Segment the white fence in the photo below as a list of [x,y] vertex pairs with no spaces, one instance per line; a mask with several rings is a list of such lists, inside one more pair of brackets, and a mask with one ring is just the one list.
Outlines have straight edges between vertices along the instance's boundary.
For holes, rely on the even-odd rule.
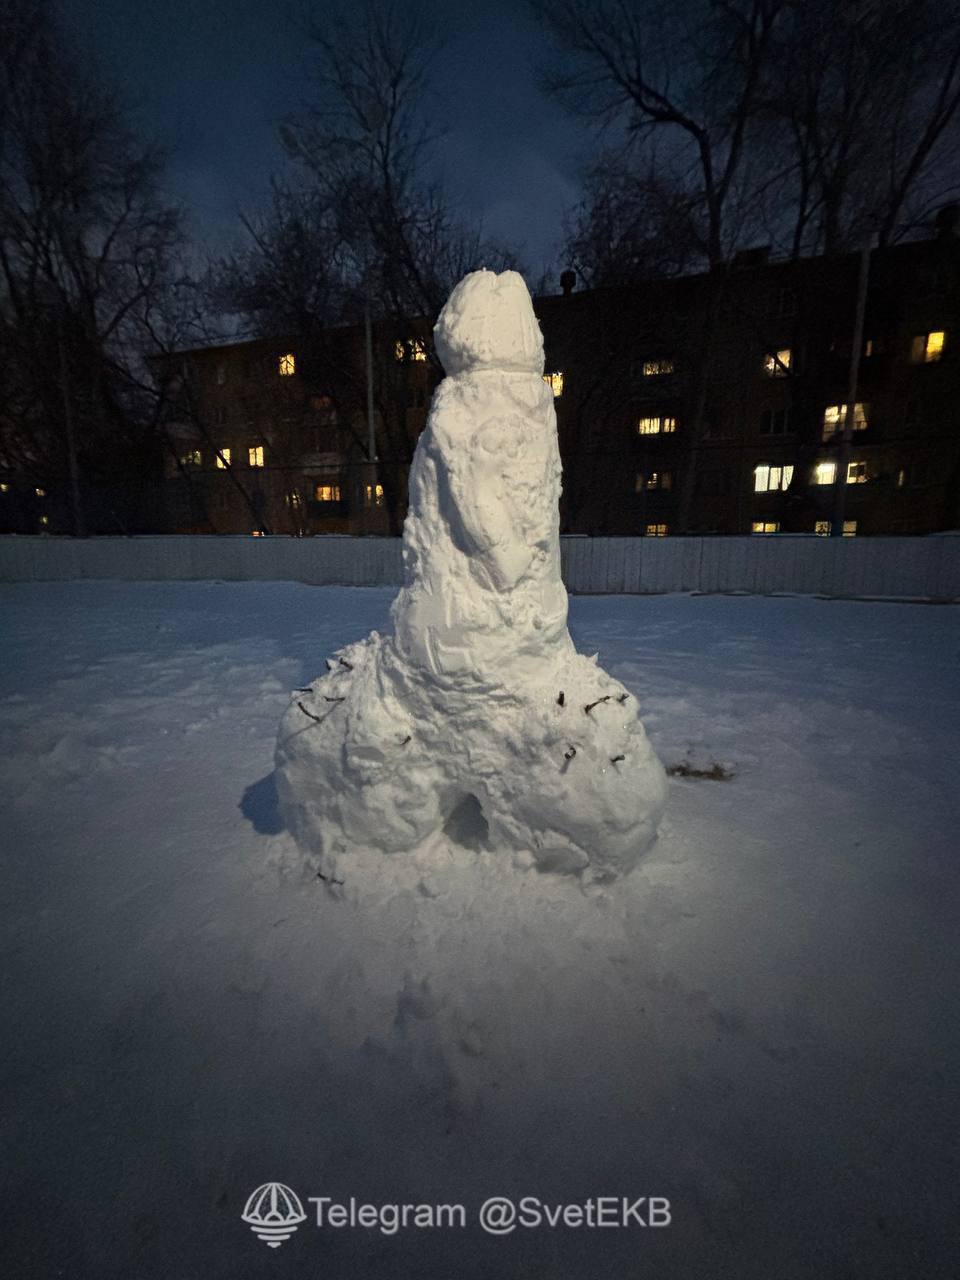
[[[574,593],[741,592],[764,594],[780,592],[850,597],[880,596],[960,600],[960,536],[829,538],[784,535],[764,537],[601,538],[566,537],[561,540],[564,581]],[[156,580],[292,580],[321,585],[398,585],[403,575],[399,539],[328,536],[309,538],[157,535],[129,538],[0,537],[0,581],[49,581],[83,579]]]

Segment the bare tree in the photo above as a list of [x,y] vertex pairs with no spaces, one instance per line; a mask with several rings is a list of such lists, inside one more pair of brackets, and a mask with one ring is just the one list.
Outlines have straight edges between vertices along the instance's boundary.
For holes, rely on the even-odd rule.
[[698,262],[700,250],[690,195],[670,188],[658,177],[652,166],[643,174],[634,173],[629,158],[620,152],[604,154],[585,177],[585,196],[569,220],[564,259],[587,287],[639,283],[656,277],[682,274]]
[[[68,56],[46,0],[27,11],[10,0],[0,0],[0,313],[5,361],[0,447],[7,470],[56,496],[68,494],[73,532],[82,533],[92,505],[110,512],[114,526],[124,529],[143,497],[136,489],[152,480],[156,443],[137,418],[136,378],[128,376],[140,359],[144,310],[170,277],[173,251],[180,241],[179,214],[158,195],[164,157],[159,148],[139,140],[128,127],[121,102],[93,69]],[[125,489],[130,500],[124,506],[117,498]]]
[[350,424],[357,446],[367,453],[366,431],[360,424],[366,403],[366,372],[362,362],[346,362],[334,330],[343,325],[363,326],[368,315],[372,323],[377,464],[392,528],[398,533],[402,519],[406,474],[416,441],[410,425],[410,382],[405,365],[412,352],[436,363],[429,339],[437,313],[454,283],[469,269],[514,265],[511,256],[459,221],[440,183],[431,177],[433,135],[428,124],[429,70],[437,46],[422,14],[387,0],[368,0],[332,13],[328,6],[308,22],[307,35],[316,54],[314,92],[305,109],[282,125],[279,135],[292,168],[290,177],[275,187],[272,205],[263,217],[247,219],[248,248],[220,267],[227,302],[260,333],[294,331],[307,341],[312,379],[320,390],[344,404],[343,420]]
[[618,128],[643,171],[653,170],[659,189],[670,192],[654,242],[670,225],[678,207],[683,210],[685,230],[708,274],[699,316],[698,362],[689,371],[692,411],[684,426],[689,450],[679,486],[678,522],[681,532],[690,525],[697,455],[705,424],[715,333],[730,255],[763,218],[765,191],[783,179],[753,142],[764,99],[775,34],[788,0],[693,0],[681,6],[670,0],[532,0],[531,7],[553,36],[559,52],[556,63],[545,75],[546,87],[563,102],[608,130]]
[[790,247],[794,254],[851,250],[872,239],[884,245],[928,215],[932,205],[957,191],[960,173],[956,160],[960,98],[960,5],[954,0],[892,0],[888,3],[865,0],[839,5],[826,0],[795,0],[778,29],[768,75],[771,126],[779,131],[796,159],[788,195]]

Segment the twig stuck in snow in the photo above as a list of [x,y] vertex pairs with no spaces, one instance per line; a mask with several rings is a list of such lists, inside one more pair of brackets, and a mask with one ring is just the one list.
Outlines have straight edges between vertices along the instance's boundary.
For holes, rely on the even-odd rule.
[[302,702],[298,700],[297,704],[300,710],[307,716],[318,723],[322,723],[322,718],[315,715],[304,707]]
[[589,714],[594,707],[602,703],[609,701],[612,695],[606,695],[584,706],[584,713]]

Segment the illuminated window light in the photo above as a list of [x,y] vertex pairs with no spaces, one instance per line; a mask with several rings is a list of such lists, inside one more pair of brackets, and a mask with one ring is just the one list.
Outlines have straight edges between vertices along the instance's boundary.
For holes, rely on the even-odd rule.
[[43,527],[49,525],[49,515],[42,515],[40,518],[40,523]]
[[202,453],[198,450],[193,450],[181,455],[180,459],[181,465],[185,467],[200,467],[202,464]]
[[367,506],[382,506],[384,497],[384,492],[382,484],[370,485],[365,485],[365,498]]
[[260,468],[264,467],[264,451],[263,446],[253,446],[248,449],[248,459],[250,467]]
[[[828,439],[844,429],[844,423],[846,412],[846,404],[836,404],[825,407],[823,419],[823,440]],[[854,404],[853,421],[853,431],[864,430],[868,428],[868,406],[860,401]]]
[[280,376],[284,377],[294,375],[296,371],[296,359],[294,353],[285,353],[280,356],[278,362],[278,371]]
[[414,362],[426,362],[428,357],[425,344],[422,339],[410,338],[405,341],[397,340],[394,347],[395,359],[399,362],[409,359]]
[[868,482],[867,465],[866,461],[852,461],[848,463],[846,480],[847,484],[855,484],[864,483]]
[[557,371],[543,374],[543,380],[552,390],[555,399],[562,395],[564,387],[564,376],[563,371]]
[[911,358],[914,363],[932,363],[940,360],[943,352],[946,335],[944,331],[933,331],[928,333],[917,335],[913,340],[911,352]]
[[642,366],[642,375],[645,377],[652,377],[670,374],[674,372],[674,361],[671,359],[664,359],[644,360]]
[[663,537],[668,535],[668,525],[665,523],[651,523],[646,525],[646,536],[655,537]]
[[41,487],[35,487],[35,493],[37,497],[42,498],[46,496],[46,490]]
[[776,466],[762,464],[755,467],[755,492],[765,492],[779,490],[787,490],[792,482],[794,471],[794,465]]
[[814,470],[814,483],[818,485],[830,485],[834,483],[836,478],[836,463],[833,461],[825,461],[817,464]]
[[[815,521],[814,531],[817,536],[829,536],[832,530],[832,522],[825,520]],[[857,520],[849,520],[843,522],[843,536],[848,537],[856,536],[857,530]]]
[[9,491],[10,487],[9,483],[0,483],[0,493],[5,493]]
[[779,532],[780,528],[779,522],[761,521],[754,521],[752,524],[752,534],[774,534]]
[[768,354],[764,357],[764,373],[770,377],[782,377],[788,374],[791,366],[792,352],[791,348],[784,348]]
[[231,452],[230,448],[223,448],[218,451],[216,459],[216,467],[219,469],[225,469],[229,466],[231,459]]
[[341,499],[341,490],[339,485],[327,484],[318,484],[315,489],[315,500],[324,503],[339,502]]
[[259,529],[255,529],[251,531],[251,536],[258,537],[264,536],[263,531]]
[[676,431],[676,418],[661,416],[640,417],[638,424],[638,434],[645,435],[667,433],[672,433]]
[[299,509],[302,505],[302,499],[301,494],[297,491],[292,491],[286,495],[285,501],[287,505],[293,509]]

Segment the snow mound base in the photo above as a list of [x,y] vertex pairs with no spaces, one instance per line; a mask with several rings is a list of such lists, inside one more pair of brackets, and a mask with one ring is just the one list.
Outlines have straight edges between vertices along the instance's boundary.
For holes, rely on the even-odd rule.
[[468,275],[451,294],[434,331],[448,374],[437,392],[410,471],[410,511],[404,529],[405,582],[392,608],[393,636],[372,635],[328,659],[329,672],[295,695],[281,725],[276,756],[278,792],[286,824],[301,845],[329,859],[364,845],[393,854],[412,850],[450,823],[487,848],[512,852],[519,863],[606,881],[629,869],[655,838],[666,790],[663,768],[650,748],[631,692],[574,649],[567,628],[567,597],[560,575],[559,524],[560,465],[552,391],[542,382],[543,342],[525,285],[515,272]]

